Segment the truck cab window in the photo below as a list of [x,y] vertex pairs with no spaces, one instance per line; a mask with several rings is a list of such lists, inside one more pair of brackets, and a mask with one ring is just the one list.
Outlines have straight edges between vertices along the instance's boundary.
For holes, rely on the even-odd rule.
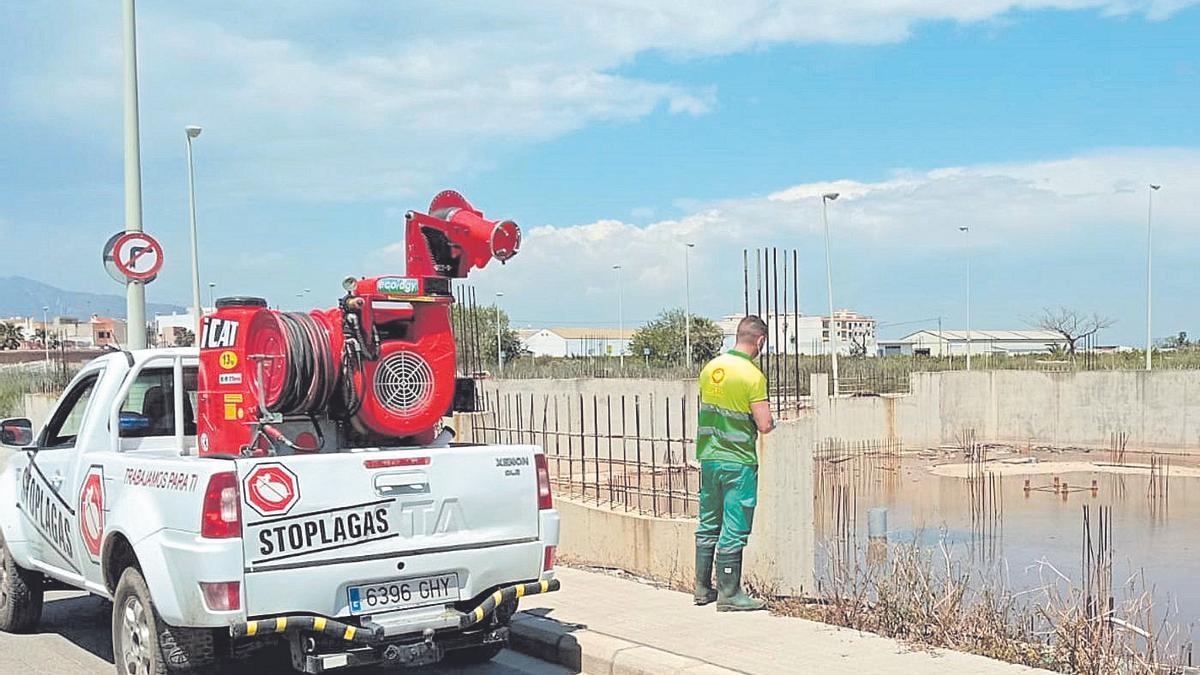
[[[162,436],[173,436],[175,432],[174,381],[173,369],[168,368],[153,368],[142,371],[130,387],[128,395],[121,408],[120,415],[120,438],[140,438]],[[196,429],[194,413],[197,393],[197,371],[193,368],[185,368],[183,374],[184,391],[183,406],[185,435],[196,435]]]
[[80,430],[89,403],[99,377],[99,373],[94,373],[81,380],[69,393],[48,424],[44,433],[41,448],[57,448],[72,447]]

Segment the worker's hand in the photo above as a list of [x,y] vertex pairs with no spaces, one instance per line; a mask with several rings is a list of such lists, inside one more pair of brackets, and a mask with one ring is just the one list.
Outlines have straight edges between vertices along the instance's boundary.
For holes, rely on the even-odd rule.
[[765,434],[769,433],[775,428],[776,424],[770,409],[770,405],[768,401],[762,401],[750,404],[751,414],[757,428],[760,434]]

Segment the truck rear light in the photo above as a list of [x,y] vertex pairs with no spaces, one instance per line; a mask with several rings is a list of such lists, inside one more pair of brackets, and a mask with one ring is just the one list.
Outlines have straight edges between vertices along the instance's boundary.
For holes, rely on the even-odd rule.
[[222,472],[211,475],[204,495],[201,528],[201,537],[218,539],[239,537],[241,533],[241,511],[236,472]]
[[421,466],[429,465],[431,457],[426,456],[419,457],[411,457],[384,459],[372,459],[364,460],[364,467],[367,469],[392,468],[398,467]]
[[240,609],[240,581],[230,582],[199,582],[205,604],[210,611],[235,611]]
[[555,546],[546,546],[544,552],[544,558],[543,571],[546,572],[553,570],[555,562],[556,548]]
[[538,491],[538,500],[539,510],[553,509],[553,500],[546,456],[540,453],[535,455],[535,461],[537,477]]

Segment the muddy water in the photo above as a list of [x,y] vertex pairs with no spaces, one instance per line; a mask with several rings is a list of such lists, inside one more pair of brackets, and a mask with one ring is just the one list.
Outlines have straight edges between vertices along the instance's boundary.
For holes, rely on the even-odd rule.
[[[1073,490],[1065,495],[1053,491],[1055,475],[1028,475],[1031,490],[1024,490],[1026,476],[1007,476],[981,489],[962,478],[942,477],[929,472],[934,462],[907,457],[896,460],[847,462],[817,478],[818,538],[825,541],[837,531],[835,486],[842,485],[854,519],[849,528],[862,543],[866,541],[868,508],[880,506],[888,508],[888,540],[893,543],[918,541],[933,548],[944,540],[955,558],[1006,577],[1008,587],[1018,590],[1042,587],[1057,576],[1042,563],[1047,562],[1078,585],[1082,576],[1083,505],[1090,505],[1093,528],[1097,528],[1098,506],[1112,506],[1113,584],[1118,605],[1125,594],[1120,585],[1132,575],[1142,572],[1155,593],[1156,609],[1168,612],[1170,620],[1198,638],[1200,631],[1188,626],[1200,621],[1200,478],[1167,477],[1165,497],[1152,498],[1149,471],[1125,475],[1095,472],[1064,473],[1056,476]],[[1079,455],[1069,460],[1104,461],[1106,457]],[[1044,460],[1048,461],[1069,459],[1057,454]]]

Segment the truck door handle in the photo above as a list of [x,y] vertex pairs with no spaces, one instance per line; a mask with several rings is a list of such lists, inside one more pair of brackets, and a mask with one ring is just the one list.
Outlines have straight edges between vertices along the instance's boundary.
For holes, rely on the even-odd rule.
[[49,482],[52,488],[57,492],[59,491],[65,478],[61,474],[57,474],[50,478]]
[[410,471],[408,472],[396,472],[377,475],[374,480],[374,486],[377,494],[384,497],[393,496],[427,494],[431,493],[427,474],[422,471]]

